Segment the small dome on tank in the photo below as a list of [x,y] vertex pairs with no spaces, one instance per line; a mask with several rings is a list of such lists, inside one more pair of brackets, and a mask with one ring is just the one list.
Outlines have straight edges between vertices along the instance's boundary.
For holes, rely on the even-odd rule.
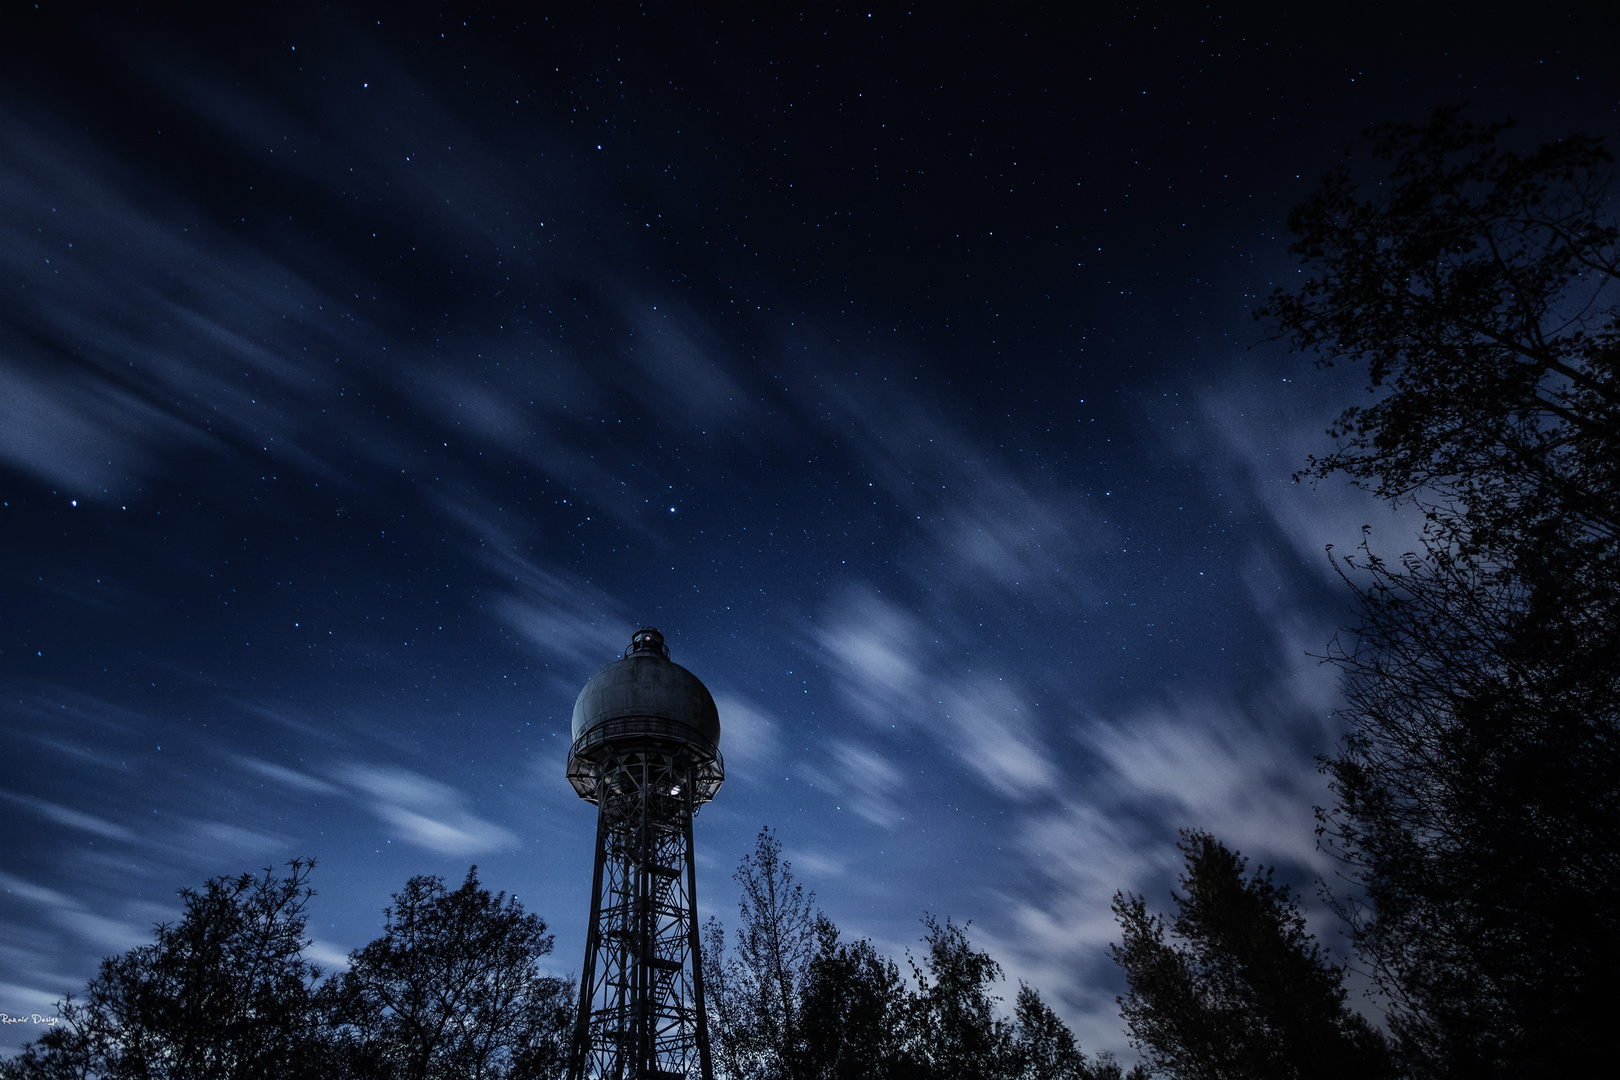
[[[686,727],[713,747],[718,745],[720,734],[718,712],[712,696],[702,682],[688,670],[670,660],[663,636],[656,628],[644,626],[636,630],[623,656],[602,669],[588,681],[576,700],[572,720],[572,735],[575,743],[590,732],[614,721],[631,721],[603,734],[613,740],[621,729],[624,737],[640,735],[632,721],[640,719],[669,722]],[[649,735],[654,727],[661,729],[664,725],[649,725]]]

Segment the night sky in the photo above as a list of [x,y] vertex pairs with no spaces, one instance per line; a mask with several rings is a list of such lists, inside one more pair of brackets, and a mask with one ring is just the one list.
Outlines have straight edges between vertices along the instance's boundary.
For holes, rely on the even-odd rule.
[[[179,887],[314,855],[313,955],[329,966],[379,933],[387,900],[412,874],[480,875],[552,924],[555,971],[578,976],[595,818],[563,779],[571,705],[582,684],[649,622],[719,701],[728,781],[696,823],[701,906],[735,922],[734,866],[766,824],[837,925],[896,956],[919,942],[922,912],[972,921],[971,938],[1060,1009],[1088,1050],[1124,1050],[1109,900],[1119,888],[1168,904],[1178,827],[1204,826],[1305,889],[1317,929],[1341,946],[1311,882],[1333,868],[1315,849],[1311,807],[1329,799],[1313,757],[1334,747],[1335,674],[1312,658],[1353,615],[1324,547],[1405,549],[1415,523],[1342,486],[1291,483],[1335,413],[1365,393],[1359,370],[1318,371],[1252,320],[1260,297],[1297,279],[1283,218],[1367,125],[1468,101],[1475,119],[1519,118],[1514,144],[1618,128],[1620,19],[1601,10],[1349,5],[1335,17],[1278,6],[1091,8],[1083,19],[984,4],[769,15],[724,8],[178,6],[5,5],[0,24],[0,1012],[40,1013],[179,911]],[[1,1051],[39,1034],[11,1024]]]

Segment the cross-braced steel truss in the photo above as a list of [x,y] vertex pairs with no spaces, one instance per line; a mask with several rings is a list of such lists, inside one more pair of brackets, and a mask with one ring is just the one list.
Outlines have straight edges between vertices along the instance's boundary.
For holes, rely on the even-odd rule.
[[569,777],[599,808],[592,905],[571,1074],[575,1080],[712,1080],[701,977],[691,819],[699,805],[711,798],[724,773],[716,751],[687,744],[652,741],[576,746]]

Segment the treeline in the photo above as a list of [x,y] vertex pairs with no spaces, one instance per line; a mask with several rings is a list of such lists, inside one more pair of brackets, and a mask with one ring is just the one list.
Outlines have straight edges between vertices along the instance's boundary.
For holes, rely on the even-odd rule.
[[908,973],[866,940],[847,940],[795,880],[775,836],[766,828],[735,874],[741,889],[739,920],[732,942],[716,919],[706,925],[703,958],[709,1020],[717,1073],[740,1080],[1143,1080],[1142,1070],[1125,1071],[1106,1050],[1092,1059],[1082,1052],[1070,1030],[1032,987],[1021,985],[1007,1017],[995,992],[1003,974],[996,960],[972,946],[963,926],[924,915],[925,949],[920,958],[906,957]]
[[[413,876],[386,909],[383,935],[350,955],[348,970],[329,975],[304,958],[312,861],[298,859],[285,872],[211,879],[200,890],[184,889],[181,919],[156,927],[153,942],[105,960],[82,994],[59,1002],[59,1023],[0,1066],[2,1080],[554,1080],[566,1074],[579,1002],[574,980],[546,974],[540,965],[554,944],[544,921],[512,898],[485,889],[473,868],[454,891],[437,877]],[[733,1080],[1146,1080],[1140,1069],[1127,1074],[1107,1052],[1090,1059],[1033,987],[1021,986],[1008,1017],[995,993],[1002,969],[954,923],[925,918],[925,954],[909,963],[909,979],[868,941],[847,941],[796,882],[768,828],[736,871],[744,898],[731,947],[719,921],[709,920],[703,959],[712,1047],[718,1076]]]
[[157,926],[153,942],[104,961],[82,995],[59,1002],[59,1023],[0,1067],[4,1080],[408,1080],[449,1077],[547,1080],[561,1075],[578,998],[572,981],[543,974],[538,964],[554,944],[543,920],[503,894],[493,895],[478,882],[475,867],[454,891],[437,877],[412,877],[385,910],[384,934],[349,956],[349,970],[329,977],[303,957],[312,861],[290,862],[287,873],[212,879],[200,890],[183,889],[184,912],[177,923]]

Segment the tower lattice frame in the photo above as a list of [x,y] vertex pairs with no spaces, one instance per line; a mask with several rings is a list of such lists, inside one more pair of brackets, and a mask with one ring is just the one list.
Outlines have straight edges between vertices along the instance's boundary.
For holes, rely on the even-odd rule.
[[714,796],[725,776],[719,750],[686,726],[655,718],[622,718],[594,728],[572,748],[567,776],[581,797],[599,806],[592,901],[570,1075],[573,1080],[709,1080],[713,1078],[703,991],[692,833],[693,814]]

